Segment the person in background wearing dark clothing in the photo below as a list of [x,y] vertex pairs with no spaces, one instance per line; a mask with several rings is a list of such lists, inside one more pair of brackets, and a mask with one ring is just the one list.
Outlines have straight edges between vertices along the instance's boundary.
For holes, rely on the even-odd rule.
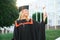
[[[15,21],[15,26],[13,35],[13,39],[11,40],[43,40],[44,37],[44,40],[45,40],[44,35],[42,33],[43,29],[40,27],[43,26],[44,24],[45,27],[45,25],[44,21],[40,23],[35,21],[36,20],[34,20],[30,18],[29,17],[29,5],[27,5],[20,7],[19,10],[20,11],[18,20]],[[43,24],[43,25],[42,25],[42,24]]]

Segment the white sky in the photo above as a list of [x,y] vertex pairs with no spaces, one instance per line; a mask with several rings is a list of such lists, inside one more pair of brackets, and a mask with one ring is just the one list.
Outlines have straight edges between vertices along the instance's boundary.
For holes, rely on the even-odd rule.
[[[17,6],[19,7],[25,5],[29,5],[29,8],[31,13],[35,11],[39,11],[42,12],[42,6],[45,5],[46,7],[47,12],[54,12],[55,10],[54,5],[55,7],[55,5],[54,1],[56,0],[17,0]],[[36,9],[36,7],[37,7],[37,8]]]
[[20,7],[18,6],[28,5],[36,0],[17,0],[17,6]]

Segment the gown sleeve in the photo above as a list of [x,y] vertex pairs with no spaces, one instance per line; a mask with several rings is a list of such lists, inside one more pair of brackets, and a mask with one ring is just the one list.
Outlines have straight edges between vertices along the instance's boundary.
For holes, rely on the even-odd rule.
[[[14,27],[13,38],[12,40],[16,40],[17,36],[18,28],[17,29],[16,24]],[[15,23],[19,24],[18,20],[17,22],[16,20]]]
[[36,36],[35,34],[36,38],[34,39],[38,40],[42,40],[42,34],[41,36],[42,32],[40,31],[42,31],[40,23],[39,23],[35,21],[34,22],[35,30],[36,34],[35,32]]
[[45,38],[45,24],[47,24],[47,17],[44,22],[42,18],[42,22],[40,23],[41,29],[41,37],[42,35],[41,39],[43,40],[47,40]]
[[40,23],[41,33],[41,40],[46,40],[45,31],[45,24],[47,24],[47,16],[44,22],[43,18],[42,17],[42,22]]
[[41,22],[40,24],[41,28],[41,39],[44,40],[45,40],[45,22]]
[[37,38],[38,36],[37,40],[45,40],[45,22],[43,21],[40,23],[36,22],[35,26],[38,26],[36,27],[37,29],[36,30],[38,31],[37,34],[38,35]]
[[12,40],[16,40],[16,34],[17,36],[16,32],[16,28],[14,27],[13,38]]

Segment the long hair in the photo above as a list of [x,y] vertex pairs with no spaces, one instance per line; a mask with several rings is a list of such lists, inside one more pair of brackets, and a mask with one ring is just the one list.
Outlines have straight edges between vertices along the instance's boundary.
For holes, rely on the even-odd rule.
[[20,20],[22,15],[22,12],[19,12],[19,15],[18,20]]
[[[19,20],[23,19],[21,18],[23,13],[21,12],[23,11],[19,12],[19,15],[18,20]],[[29,16],[26,18],[31,18]]]

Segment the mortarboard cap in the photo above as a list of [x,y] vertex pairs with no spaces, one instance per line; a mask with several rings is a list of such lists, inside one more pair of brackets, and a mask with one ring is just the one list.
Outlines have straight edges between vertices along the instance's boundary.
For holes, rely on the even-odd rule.
[[19,7],[19,12],[24,9],[29,9],[29,5],[26,5]]

